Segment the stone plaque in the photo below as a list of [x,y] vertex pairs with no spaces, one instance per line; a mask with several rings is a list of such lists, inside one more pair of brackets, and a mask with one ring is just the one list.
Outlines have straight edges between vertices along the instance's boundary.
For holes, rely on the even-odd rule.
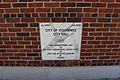
[[81,42],[82,32],[82,23],[42,23],[38,24],[40,25],[40,34],[41,46],[42,60],[76,60],[80,59]]

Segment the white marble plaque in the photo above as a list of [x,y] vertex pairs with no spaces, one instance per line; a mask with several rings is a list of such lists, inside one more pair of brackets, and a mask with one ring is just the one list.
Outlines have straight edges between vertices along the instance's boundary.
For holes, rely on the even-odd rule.
[[82,23],[42,23],[38,24],[40,25],[40,34],[41,46],[42,60],[76,60],[80,59],[81,42],[82,32]]

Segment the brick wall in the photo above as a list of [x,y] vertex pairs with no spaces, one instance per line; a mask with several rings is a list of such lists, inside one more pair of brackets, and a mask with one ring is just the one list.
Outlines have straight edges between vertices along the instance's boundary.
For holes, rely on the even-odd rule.
[[[93,66],[114,65],[119,65],[120,59],[120,6],[120,0],[0,0],[0,66]],[[83,23],[82,46],[80,60],[76,60],[72,61],[73,60],[63,61],[45,61],[41,60],[39,30],[39,23],[41,23],[42,22],[83,22]]]

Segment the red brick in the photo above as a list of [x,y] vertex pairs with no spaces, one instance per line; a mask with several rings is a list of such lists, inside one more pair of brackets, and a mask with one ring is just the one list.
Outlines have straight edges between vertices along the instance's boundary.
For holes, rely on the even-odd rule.
[[35,22],[35,18],[23,18],[22,17],[21,22]]
[[0,45],[0,48],[11,48],[11,45]]
[[101,31],[100,33],[92,32],[94,33],[89,33],[89,36],[101,36],[102,35]]
[[96,22],[96,19],[94,18],[83,18],[83,22]]
[[17,48],[24,48],[24,45],[12,45],[12,48],[16,49]]
[[61,3],[61,7],[75,7],[75,3]]
[[115,2],[115,0],[100,0],[100,2]]
[[112,22],[115,22],[119,23],[120,21],[120,19],[112,19]]
[[28,6],[31,7],[43,7],[43,3],[29,3]]
[[30,41],[18,41],[18,44],[20,44],[23,45],[21,44],[25,45],[30,44]]
[[15,64],[15,61],[4,61],[4,63],[9,65],[10,64]]
[[103,33],[103,36],[115,36],[117,34],[113,32],[109,32],[107,33]]
[[109,37],[109,40],[120,40],[120,37]]
[[53,1],[67,1],[65,0],[50,0]]
[[17,22],[15,23],[20,22],[20,19],[19,18],[15,18],[13,19],[7,19],[6,21],[9,23],[14,23]]
[[90,27],[103,27],[103,23],[90,23]]
[[36,30],[36,28],[22,28],[22,31],[25,32],[35,32]]
[[34,12],[34,8],[22,8],[20,9],[21,13],[33,13]]
[[3,52],[2,56],[9,56],[7,57],[12,56],[14,55],[11,53],[4,54]]
[[0,57],[0,60],[8,60],[8,57]]
[[41,34],[38,32],[33,32],[32,31],[31,36],[39,36]]
[[85,13],[84,12],[83,17],[90,17],[92,15],[89,13]]
[[0,8],[10,8],[11,6],[11,4],[0,4]]
[[78,2],[82,2],[84,0],[67,0],[70,2],[76,2],[74,1]]
[[66,12],[67,11],[66,8],[52,8],[52,12]]
[[82,12],[82,8],[68,8],[68,12]]
[[26,40],[37,41],[37,37],[24,37],[25,42]]
[[86,40],[94,40],[94,37],[84,37],[81,39]]
[[116,0],[116,2],[120,2],[120,0]]
[[7,28],[0,28],[0,32],[7,32]]
[[94,45],[94,48],[106,48],[106,45],[102,44],[104,45]]
[[50,12],[50,8],[36,8],[36,12]]
[[48,18],[38,18],[37,17],[36,22],[50,22],[50,19]]
[[19,13],[19,9],[5,9],[5,12],[8,13]]
[[3,36],[15,36],[15,33],[3,33]]
[[86,49],[85,52],[98,52],[98,49]]
[[64,18],[52,18],[52,22],[66,22],[66,19]]
[[100,44],[100,41],[88,41],[88,44]]
[[119,32],[120,30],[120,28],[111,28],[110,31]]
[[44,6],[47,7],[59,7],[59,3],[44,3]]
[[9,37],[0,37],[0,41],[4,41],[9,40]]
[[[99,52],[111,52],[111,49],[99,49]],[[103,58],[108,56],[103,56],[105,57],[100,57]]]
[[36,1],[47,2],[51,1],[49,0],[34,0]]
[[35,0],[19,0],[19,2],[33,2]]
[[3,0],[3,2],[17,2],[17,0]]
[[82,45],[82,48],[93,48],[93,45]]
[[0,9],[0,13],[4,13],[4,9]]
[[0,19],[0,23],[5,23],[5,19],[1,18],[3,19]]
[[39,13],[39,16],[42,17],[46,17],[47,16],[46,13]]
[[120,9],[114,9],[114,13],[120,13]]
[[27,45],[26,48],[30,48],[33,49],[33,48],[37,49],[39,47],[36,45]]
[[93,57],[89,56],[91,57],[86,57],[86,59],[97,59],[97,56],[91,56]]
[[7,23],[2,23],[4,24],[0,24],[1,29],[2,28],[7,27],[13,27],[13,24]]
[[91,7],[91,3],[77,3],[77,7]]
[[84,0],[84,2],[99,2],[99,0]]
[[[67,22],[81,22],[81,18],[67,18]],[[64,22],[65,22],[65,21],[64,20]]]
[[108,40],[108,37],[96,37],[95,40]]
[[101,44],[113,44],[113,41],[102,41]]
[[109,31],[109,28],[96,28],[96,31],[103,31],[101,32],[105,31]]
[[113,11],[113,9],[106,9],[102,8],[104,9],[99,9],[99,12],[102,13],[112,13]]
[[119,48],[119,45],[107,45],[107,48]]
[[92,7],[106,7],[106,3],[94,3],[93,2]]
[[20,51],[17,49],[7,49],[7,52],[11,53],[18,52]]
[[27,3],[15,3],[11,5],[14,7],[27,7]]
[[119,59],[120,57],[120,56],[111,56],[112,59]]
[[92,53],[82,53],[81,56],[92,56]]
[[117,24],[111,23],[108,23],[104,24],[104,27],[117,27]]
[[99,17],[98,22],[111,22],[111,20],[106,18],[100,18]]
[[31,52],[33,50],[29,49],[22,49],[18,51],[22,52]]
[[23,37],[10,37],[11,40],[23,40]]
[[84,7],[83,12],[97,12],[97,8],[85,8]]
[[95,28],[83,28],[83,31],[89,32],[88,31],[90,32],[94,32],[95,30]]
[[115,63],[117,61],[115,60],[104,60],[104,63]]
[[111,3],[113,4],[108,4],[108,8],[119,8],[120,6],[120,4],[118,3]]
[[21,28],[9,28],[8,31],[11,32],[21,32]]
[[34,41],[33,40],[32,45],[39,45],[40,43],[40,41]]
[[13,44],[17,44],[17,42],[15,41],[6,41],[3,43],[7,45],[8,43],[8,45],[11,44],[12,45]]
[[120,44],[120,41],[115,41],[114,44]]

